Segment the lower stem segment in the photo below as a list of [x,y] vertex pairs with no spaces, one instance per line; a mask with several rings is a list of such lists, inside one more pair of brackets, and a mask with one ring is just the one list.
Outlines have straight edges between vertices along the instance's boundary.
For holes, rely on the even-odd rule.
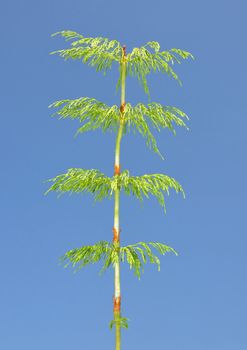
[[[114,275],[115,273],[114,280],[114,316],[116,336],[116,345],[115,349],[120,350],[121,346],[121,327],[120,323],[121,317],[121,300],[120,277],[120,262],[118,258],[118,260],[114,266]],[[115,197],[114,212],[114,216],[113,239],[113,243],[118,249],[120,246],[120,233],[119,216],[120,194],[120,190],[116,188],[114,196]],[[120,174],[116,174],[117,176]]]
[[120,311],[114,311],[114,316],[116,331],[116,345],[115,349],[118,350],[122,349],[121,348],[121,331],[120,320],[121,314],[120,316]]

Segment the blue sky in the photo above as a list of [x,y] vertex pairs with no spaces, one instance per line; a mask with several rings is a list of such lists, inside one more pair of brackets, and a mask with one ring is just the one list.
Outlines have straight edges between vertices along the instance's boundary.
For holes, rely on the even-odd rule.
[[[101,240],[112,240],[113,200],[94,204],[90,196],[64,196],[58,199],[55,195],[43,196],[47,186],[44,181],[72,167],[97,168],[109,175],[113,174],[114,134],[89,133],[73,138],[78,124],[53,118],[47,107],[53,100],[85,96],[94,97],[108,104],[119,104],[119,96],[114,92],[118,73],[116,66],[106,76],[78,62],[64,62],[61,58],[49,55],[50,51],[64,47],[63,41],[58,38],[49,38],[52,33],[65,29],[75,30],[86,36],[102,36],[119,40],[129,51],[151,40],[159,41],[163,50],[175,47],[185,49],[193,53],[197,60],[184,63],[175,68],[183,82],[183,88],[163,74],[148,77],[152,101],[179,107],[190,116],[190,131],[178,130],[176,137],[165,131],[158,135],[158,144],[165,157],[164,162],[149,150],[139,135],[125,137],[122,144],[122,167],[137,175],[154,172],[161,172],[174,177],[181,182],[186,192],[186,200],[172,193],[168,199],[166,216],[155,200],[145,201],[142,206],[134,199],[122,197],[121,223],[123,244],[145,241],[161,241],[174,247],[179,253],[178,257],[171,255],[162,258],[161,272],[157,272],[153,266],[147,266],[144,275],[139,282],[124,265],[122,275],[122,295],[123,315],[130,319],[130,329],[123,332],[123,349],[216,350],[247,349],[246,330],[247,313],[246,302],[247,289],[246,272],[246,126],[246,5],[244,1],[145,1],[68,1],[7,1],[1,5],[1,140],[1,215],[1,279],[0,346],[4,350],[95,349],[114,349],[114,334],[107,328],[112,316],[113,271],[109,270],[102,278],[98,276],[99,266],[90,267],[76,274],[58,265],[58,258],[69,249]],[[148,102],[137,80],[130,77],[127,81],[127,102]]]

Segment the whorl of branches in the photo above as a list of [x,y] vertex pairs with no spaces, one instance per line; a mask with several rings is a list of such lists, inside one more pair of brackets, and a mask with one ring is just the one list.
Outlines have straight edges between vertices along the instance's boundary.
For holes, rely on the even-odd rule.
[[160,270],[160,259],[153,253],[152,248],[162,255],[171,252],[177,255],[177,252],[172,248],[162,243],[154,242],[144,243],[146,242],[141,242],[131,245],[120,247],[115,244],[104,241],[101,241],[91,246],[83,246],[80,248],[76,248],[69,251],[63,256],[61,258],[62,263],[64,263],[67,268],[70,264],[78,270],[87,265],[96,263],[102,260],[103,266],[100,271],[103,272],[111,266],[119,262],[127,262],[134,273],[139,279],[144,270],[144,265],[148,262],[157,265],[158,271]]
[[120,175],[116,175],[111,178],[106,176],[99,171],[94,169],[90,170],[70,168],[67,173],[59,175],[52,179],[48,180],[53,183],[46,193],[53,191],[57,192],[61,194],[67,192],[76,193],[87,192],[94,195],[95,200],[102,200],[103,198],[110,197],[117,188],[123,191],[128,195],[132,194],[141,201],[145,197],[149,198],[150,194],[157,198],[160,205],[165,209],[165,201],[164,196],[165,194],[169,195],[169,190],[174,189],[177,193],[181,192],[184,197],[184,192],[182,186],[173,178],[163,174],[148,174],[141,176],[130,176],[127,170],[123,171]]
[[117,317],[117,319],[111,320],[109,324],[110,329],[114,329],[112,328],[118,324],[122,328],[128,329],[129,325],[128,324],[129,319],[125,317]]
[[[182,111],[175,107],[166,106],[153,102],[146,105],[140,103],[133,107],[130,103],[126,103],[124,114],[124,131],[137,130],[147,141],[147,145],[153,149],[157,153],[161,155],[158,149],[156,140],[150,129],[150,124],[155,129],[159,131],[164,128],[167,128],[175,134],[176,134],[175,125],[188,128],[184,120],[190,118]],[[85,97],[72,100],[67,99],[54,102],[49,107],[58,109],[54,114],[56,114],[62,119],[66,118],[77,119],[83,124],[78,130],[76,134],[100,128],[104,131],[117,129],[119,123],[120,113],[118,106],[115,105],[109,106],[93,98]]]
[[[87,63],[91,66],[95,67],[97,71],[101,71],[106,72],[112,65],[115,60],[120,65],[123,56],[123,52],[121,44],[118,41],[100,37],[92,38],[86,38],[82,35],[72,31],[60,31],[52,35],[54,36],[59,35],[65,38],[66,41],[71,41],[71,48],[58,50],[51,53],[52,54],[57,54],[66,60],[69,59],[77,59],[82,60],[83,63]],[[181,84],[181,82],[177,75],[172,68],[175,62],[181,64],[181,59],[193,58],[192,54],[184,50],[173,48],[167,51],[160,51],[160,43],[152,41],[139,48],[135,48],[125,56],[126,68],[127,75],[136,76],[143,86],[145,92],[149,95],[149,91],[147,83],[147,75],[153,72],[159,71],[166,74],[176,80]]]

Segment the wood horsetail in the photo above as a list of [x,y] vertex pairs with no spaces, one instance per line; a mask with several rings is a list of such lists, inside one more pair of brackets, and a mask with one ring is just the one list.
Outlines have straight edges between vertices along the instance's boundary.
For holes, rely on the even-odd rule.
[[164,128],[168,128],[171,132],[175,133],[175,126],[187,127],[186,122],[189,118],[184,112],[177,108],[163,105],[159,103],[153,102],[146,104],[139,103],[134,106],[127,102],[125,95],[127,77],[137,77],[143,87],[146,94],[150,96],[147,81],[147,75],[157,71],[166,74],[181,83],[180,79],[173,69],[173,65],[189,58],[193,58],[192,54],[184,50],[172,48],[161,52],[159,42],[152,41],[139,48],[134,48],[131,52],[127,53],[126,45],[122,46],[118,41],[100,37],[92,38],[87,38],[75,32],[66,30],[53,34],[53,36],[60,36],[70,43],[70,47],[52,52],[65,59],[78,60],[93,67],[98,71],[106,72],[114,64],[118,64],[120,73],[117,85],[121,93],[120,104],[109,106],[93,98],[83,97],[72,100],[67,99],[54,102],[49,107],[55,108],[55,114],[59,117],[79,120],[81,124],[76,134],[100,128],[104,131],[111,130],[116,131],[115,158],[112,177],[108,177],[98,170],[90,169],[71,168],[65,173],[48,180],[52,184],[46,193],[53,191],[60,193],[91,193],[96,201],[109,197],[114,197],[114,208],[113,237],[112,241],[101,241],[89,246],[84,246],[70,250],[61,258],[66,266],[70,265],[80,268],[92,263],[102,261],[102,272],[113,266],[114,273],[113,319],[110,323],[110,328],[115,328],[115,350],[121,350],[121,328],[128,328],[128,319],[122,316],[121,305],[120,270],[121,263],[127,263],[139,279],[147,261],[160,267],[160,261],[156,253],[163,255],[169,252],[177,254],[173,248],[162,243],[154,242],[140,242],[125,246],[120,245],[120,222],[119,218],[120,206],[120,192],[133,196],[142,201],[144,197],[154,196],[165,211],[165,197],[171,189],[184,194],[182,186],[173,178],[164,174],[146,174],[142,176],[131,176],[128,170],[121,170],[120,157],[120,149],[122,137],[129,131],[133,129],[140,133],[146,140],[147,146],[162,157],[155,138],[152,132],[152,128],[159,131]]

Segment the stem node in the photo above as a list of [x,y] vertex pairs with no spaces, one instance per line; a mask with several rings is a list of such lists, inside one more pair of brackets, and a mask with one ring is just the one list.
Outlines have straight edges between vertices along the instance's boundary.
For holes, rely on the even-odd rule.
[[117,296],[119,297],[114,297],[114,312],[120,312],[121,306],[121,296]]
[[113,226],[112,232],[113,230],[113,242],[119,243],[120,239],[120,235],[121,229],[119,229],[119,230],[114,227]]
[[115,163],[114,170],[114,175],[120,175],[120,165],[116,165]]
[[126,102],[123,102],[120,106],[120,111],[123,115],[125,108]]

